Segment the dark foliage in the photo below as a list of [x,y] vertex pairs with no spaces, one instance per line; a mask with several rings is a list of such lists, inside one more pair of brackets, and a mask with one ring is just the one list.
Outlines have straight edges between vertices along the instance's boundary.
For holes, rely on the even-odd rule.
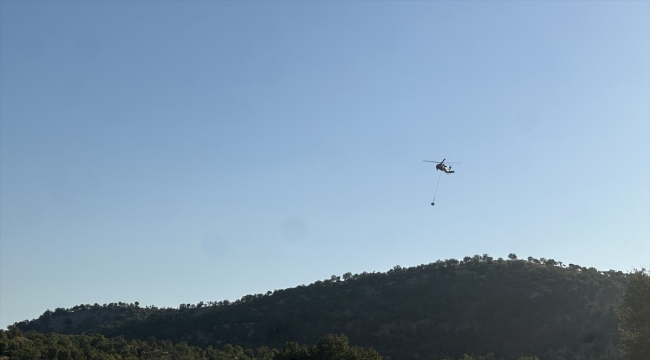
[[618,309],[617,314],[620,320],[619,328],[621,333],[621,347],[627,359],[632,360],[645,360],[650,359],[650,274],[644,269],[634,271],[628,275],[628,286],[623,296],[622,303]]
[[518,260],[515,254],[509,254],[509,260],[494,259],[486,254],[466,257],[461,261],[451,259],[410,268],[396,267],[385,273],[345,274],[304,286],[244,297],[234,302],[224,301],[182,305],[177,309],[160,309],[137,304],[81,305],[72,309],[61,309],[43,314],[39,319],[15,324],[22,329],[44,332],[53,331],[70,334],[99,333],[109,337],[123,336],[127,339],[146,339],[151,336],[203,347],[228,343],[254,348],[262,345],[280,348],[289,340],[314,345],[324,334],[345,333],[353,343],[376,348],[382,355],[395,359],[440,359],[446,357],[460,358],[465,354],[496,353],[500,358],[515,359],[529,354],[544,360],[582,357],[592,359],[619,359],[617,321],[613,309],[625,282],[625,274],[613,271],[603,272],[549,259]]
[[8,357],[12,359],[31,360],[45,359],[50,360],[64,360],[68,359],[81,360],[159,359],[180,360],[301,360],[383,360],[373,348],[368,349],[350,346],[346,336],[330,334],[322,338],[313,347],[288,342],[282,350],[270,349],[266,347],[259,347],[256,351],[226,344],[220,351],[209,346],[204,349],[188,345],[184,342],[173,344],[169,340],[159,341],[152,337],[145,341],[136,339],[128,341],[121,337],[107,338],[100,334],[89,335],[63,335],[54,333],[44,334],[34,332],[22,333],[18,328],[13,328],[8,331],[0,330],[0,358]]

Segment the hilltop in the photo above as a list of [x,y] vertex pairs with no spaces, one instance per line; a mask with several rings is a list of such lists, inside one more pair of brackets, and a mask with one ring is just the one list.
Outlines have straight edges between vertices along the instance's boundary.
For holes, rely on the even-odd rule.
[[37,319],[14,324],[23,331],[54,332],[65,334],[98,333],[108,337],[123,336],[128,339],[146,340],[150,337],[201,346],[230,344],[253,348],[260,346],[282,347],[286,341],[313,344],[326,333],[345,333],[353,344],[375,347],[387,359],[440,359],[446,357],[458,358],[464,353],[479,355],[493,352],[498,358],[515,359],[523,355],[534,355],[542,359],[619,359],[617,321],[613,310],[625,285],[625,274],[619,271],[602,271],[545,259],[518,260],[512,253],[508,260],[476,255],[462,260],[450,259],[408,268],[397,266],[388,271],[337,276],[305,286],[246,296],[236,301],[213,301],[182,305],[177,308],[140,307],[138,303],[124,303],[83,305],[46,312]]

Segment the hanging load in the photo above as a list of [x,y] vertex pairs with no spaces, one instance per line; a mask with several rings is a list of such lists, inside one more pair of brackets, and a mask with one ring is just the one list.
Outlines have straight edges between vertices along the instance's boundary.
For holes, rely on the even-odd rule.
[[[451,165],[448,166],[444,163],[446,159],[441,160],[440,162],[436,161],[424,160],[422,161],[436,163],[436,170],[439,171],[449,174],[456,173],[452,169]],[[432,203],[431,204],[433,207],[435,204],[435,198],[437,194],[439,184],[442,173],[440,173],[433,199]]]

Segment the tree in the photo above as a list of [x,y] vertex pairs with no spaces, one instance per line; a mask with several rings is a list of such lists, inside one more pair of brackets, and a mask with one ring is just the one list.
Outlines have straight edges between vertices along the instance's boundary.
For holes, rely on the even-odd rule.
[[553,266],[557,265],[557,262],[553,259],[547,259],[545,265],[548,265]]
[[510,253],[508,256],[509,259],[511,260],[515,260],[517,259],[517,255],[513,253]]
[[619,319],[619,331],[621,334],[621,348],[628,360],[641,360],[650,359],[650,274],[643,268],[639,270],[635,269],[627,276],[628,286],[622,298],[622,302],[617,310],[617,314]]
[[297,343],[293,342],[286,342],[284,349],[280,350],[278,354],[273,357],[274,360],[297,360],[308,359],[310,355],[310,351],[306,345],[301,346]]
[[312,349],[310,358],[317,360],[381,360],[382,358],[373,348],[365,349],[358,347],[350,347],[348,338],[343,334],[338,335],[334,334],[328,334],[320,339]]
[[361,347],[351,346],[349,344],[348,338],[343,334],[338,335],[334,334],[330,334],[323,337],[314,345],[310,347],[293,342],[287,342],[284,348],[275,355],[274,360],[305,360],[309,359],[318,360],[380,360],[383,358],[373,348],[365,349]]

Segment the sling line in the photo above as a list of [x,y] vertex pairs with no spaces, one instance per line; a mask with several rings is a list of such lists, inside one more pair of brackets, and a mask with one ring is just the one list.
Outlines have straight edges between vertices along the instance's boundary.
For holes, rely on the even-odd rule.
[[434,197],[432,203],[432,204],[435,203],[435,199],[436,197],[439,184],[442,173],[442,171],[439,175],[439,178],[437,183],[436,188],[434,195]]

